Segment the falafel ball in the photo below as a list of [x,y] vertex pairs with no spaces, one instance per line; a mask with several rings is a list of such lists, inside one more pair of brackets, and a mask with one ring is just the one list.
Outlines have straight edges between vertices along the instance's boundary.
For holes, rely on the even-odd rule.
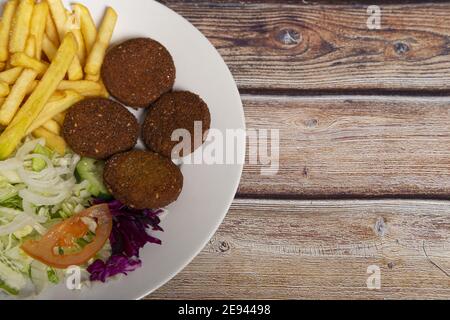
[[139,124],[133,114],[120,104],[114,101],[103,98],[93,98],[91,99],[86,99],[76,104],[67,112],[63,126],[63,135],[65,139],[74,152],[82,156],[101,160],[106,159],[117,153],[126,151],[131,149],[136,145],[139,135]]
[[179,168],[170,160],[155,153],[138,150],[134,150],[129,152],[118,154],[114,156],[106,162],[104,173],[104,181],[107,187],[116,199],[133,208],[140,209],[157,209],[162,208],[177,200],[181,192],[183,185],[183,176]]
[[[207,104],[196,94],[186,91],[166,93],[159,99],[149,111],[144,122],[142,130],[142,138],[147,148],[155,152],[170,158],[175,146],[181,142],[172,140],[172,133],[178,129],[185,129],[191,134],[190,149],[183,148],[179,153],[172,156],[186,156],[197,149],[205,140],[205,133],[210,129],[211,121],[211,116]],[[201,122],[202,132],[201,130],[202,137],[196,141],[195,136],[195,122]]]
[[147,38],[138,38],[129,40],[111,49],[105,57],[101,72],[104,83],[110,94],[123,103],[131,107],[145,108],[155,101],[163,94],[170,91],[174,84],[176,75],[175,64],[170,54],[166,48],[157,41]]

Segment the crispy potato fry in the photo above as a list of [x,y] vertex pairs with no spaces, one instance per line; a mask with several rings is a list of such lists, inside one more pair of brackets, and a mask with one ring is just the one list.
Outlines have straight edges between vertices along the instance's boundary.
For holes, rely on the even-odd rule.
[[[0,108],[0,125],[7,126],[11,121],[14,117],[20,106],[28,93],[30,87],[37,75],[37,71],[29,70],[30,69],[24,70],[20,67],[20,74],[13,86],[10,92],[5,101]],[[35,55],[35,41],[34,36],[30,36],[26,44],[26,50],[28,54]]]
[[85,80],[81,80],[79,81],[61,81],[61,82],[58,86],[58,90],[72,90],[86,97],[93,96],[103,96],[103,86],[98,82],[89,81]]
[[34,4],[34,0],[21,0],[18,6],[12,23],[12,27],[9,45],[9,53],[23,52],[25,50],[26,42],[28,38],[30,27],[31,18],[33,10]]
[[39,82],[40,81],[35,80],[33,81],[29,84],[29,85],[27,89],[26,95],[28,95],[32,93],[35,89],[37,86]]
[[46,146],[58,153],[58,154],[63,155],[66,153],[66,149],[67,147],[66,143],[63,138],[53,133],[42,127],[39,128],[33,131],[32,135],[37,138],[44,138],[46,141]]
[[85,79],[89,81],[98,82],[100,79],[100,75],[98,74],[94,75],[86,74]]
[[77,48],[76,40],[72,34],[68,33],[63,40],[53,61],[35,90],[30,96],[9,125],[0,136],[0,159],[4,159],[8,157],[13,153],[17,146],[26,134],[27,130],[42,111],[48,101],[55,91],[59,83],[64,77],[71,63],[76,56]]
[[81,24],[79,15],[77,13],[73,13],[68,10],[67,11],[67,19],[66,28],[69,32],[70,30],[74,35],[77,41],[78,47],[78,53],[77,55],[81,65],[83,66],[85,64],[86,56],[86,51],[85,44],[82,33],[81,34],[80,26]]
[[100,70],[108,47],[110,43],[112,36],[117,20],[117,13],[110,7],[108,7],[98,32],[97,36],[96,41],[88,57],[85,68],[85,72],[90,75],[96,75],[100,74]]
[[51,15],[52,14],[49,14],[46,21],[46,27],[45,32],[47,36],[52,42],[55,46],[58,46],[60,44],[59,35],[57,30],[53,19]]
[[19,77],[22,71],[22,68],[18,67],[14,67],[16,68],[9,69],[0,73],[0,81],[2,81],[7,83],[10,85],[15,83]]
[[52,61],[57,52],[57,48],[54,44],[48,37],[46,34],[45,34],[43,38],[42,45],[42,49],[49,61]]
[[8,60],[9,54],[9,44],[10,32],[14,15],[18,4],[18,0],[11,0],[6,3],[4,7],[3,15],[2,19],[0,23],[0,61],[4,62]]
[[30,35],[34,35],[36,42],[36,50],[35,57],[39,60],[41,59],[42,51],[42,45],[43,37],[45,33],[46,23],[49,12],[48,4],[46,2],[42,2],[35,5],[32,16],[31,20],[30,31]]
[[68,90],[64,92],[64,96],[54,101],[49,101],[46,105],[43,110],[32,124],[28,130],[28,134],[33,131],[46,123],[46,122],[67,110],[76,103],[84,99],[84,97],[74,91]]
[[34,81],[37,76],[37,72],[33,70],[28,69],[23,71],[18,79],[12,88],[10,93],[7,97],[4,103],[0,109],[0,125],[7,126],[11,121],[14,117],[20,106],[24,100],[29,88],[30,84]]
[[76,14],[78,14],[80,19],[81,25],[81,30],[85,43],[86,50],[89,55],[95,43],[97,35],[97,31],[95,23],[91,15],[89,10],[83,5],[79,3],[71,5]]
[[54,116],[53,119],[54,120],[61,126],[63,126],[67,112],[65,111],[66,112],[62,112]]
[[[67,16],[66,11],[61,1],[62,0],[47,0],[50,10],[52,16],[55,23],[56,28],[58,32],[60,40],[62,40],[67,32],[71,30],[67,30]],[[79,80],[83,79],[83,69],[77,55],[77,57],[73,61],[68,71],[69,80]]]
[[61,131],[61,127],[57,122],[52,119],[50,119],[42,125],[42,128],[44,128],[49,131],[53,133],[53,134],[60,135]]
[[67,20],[66,11],[63,5],[61,0],[47,0],[52,17],[60,40],[62,40],[64,37],[66,33],[66,22]]
[[6,82],[0,81],[0,97],[5,97],[9,94],[10,90],[9,86]]
[[28,69],[32,69],[38,73],[38,75],[42,75],[46,72],[48,68],[48,64],[44,62],[42,62],[23,53],[16,53],[11,56],[11,65],[15,67],[20,67]]

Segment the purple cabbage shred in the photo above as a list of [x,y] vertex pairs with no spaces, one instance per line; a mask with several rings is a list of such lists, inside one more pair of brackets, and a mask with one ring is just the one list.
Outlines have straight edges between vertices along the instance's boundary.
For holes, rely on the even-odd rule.
[[139,251],[148,243],[161,244],[160,240],[148,234],[147,229],[151,228],[151,230],[158,231],[164,231],[159,225],[160,221],[158,215],[162,213],[162,210],[138,210],[127,207],[117,200],[107,201],[96,199],[93,204],[107,203],[113,218],[113,228],[109,239],[112,247],[112,253],[110,258],[105,262],[99,259],[93,262],[87,269],[90,274],[90,281],[100,281],[105,282],[108,278],[120,274],[126,274],[135,270],[141,266],[141,261],[139,258]]

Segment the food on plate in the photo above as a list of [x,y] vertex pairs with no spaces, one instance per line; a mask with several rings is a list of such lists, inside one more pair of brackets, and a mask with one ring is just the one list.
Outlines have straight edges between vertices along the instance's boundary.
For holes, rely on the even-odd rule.
[[[109,237],[112,229],[112,218],[107,204],[100,204],[102,205],[93,206],[70,218],[55,225],[47,231],[45,235],[38,240],[28,240],[23,243],[21,247],[29,256],[51,267],[62,269],[75,265],[81,265],[86,263],[98,253],[102,249]],[[90,231],[93,235],[89,242],[80,249],[77,240],[86,237]]]
[[91,77],[87,80],[97,79],[100,75],[101,68],[105,57],[106,52],[111,40],[112,36],[117,20],[117,13],[111,8],[107,8],[106,12],[97,34],[96,40],[89,55],[87,59],[85,68],[86,74]]
[[99,159],[106,159],[117,153],[132,149],[136,145],[139,134],[139,126],[137,121],[133,114],[120,104],[112,100],[101,98],[93,98],[81,101],[70,108],[65,118],[63,129],[63,136],[72,149],[79,155]]
[[[192,150],[199,146],[194,144],[194,123],[200,120],[202,136],[210,128],[211,118],[208,107],[198,95],[185,91],[171,92],[175,81],[175,65],[168,50],[157,41],[146,38],[131,39],[108,51],[118,16],[114,9],[107,8],[98,29],[87,7],[77,3],[68,11],[60,0],[8,0],[0,24],[0,139],[0,293],[23,297],[39,293],[47,285],[61,282],[68,267],[76,265],[84,272],[83,281],[104,281],[119,274],[126,274],[140,267],[139,251],[148,243],[162,244],[151,232],[163,231],[159,224],[163,208],[177,200],[182,191],[184,178],[180,168],[170,160],[172,148],[179,142],[171,142],[172,131],[185,128],[192,136]],[[126,107],[150,108],[142,130],[142,138],[150,151],[135,150],[141,129],[137,119]],[[108,99],[110,94],[127,105]]]
[[149,107],[151,103],[155,102],[161,95],[171,90],[174,84],[175,78],[175,66],[172,57],[165,47],[155,40],[143,38],[127,40],[123,43],[109,50],[105,58],[101,72],[104,83],[110,94],[123,103],[131,107],[144,108]]
[[135,150],[126,153],[118,154],[109,159],[106,163],[104,171],[104,182],[114,198],[126,204],[132,208],[141,209],[151,208],[155,209],[164,207],[177,200],[181,192],[183,185],[183,176],[180,170],[173,162],[166,158],[155,153]]
[[10,156],[25,136],[28,129],[41,112],[51,96],[55,91],[59,83],[63,78],[75,56],[76,52],[76,42],[72,34],[68,33],[63,40],[55,58],[35,90],[30,96],[25,103],[17,113],[12,121],[0,136],[0,159],[4,159]]
[[12,23],[16,10],[17,6],[19,2],[18,0],[10,0],[5,3],[3,11],[3,15],[2,20],[0,26],[0,61],[3,62],[7,61],[9,54],[9,46],[8,48],[10,34]]
[[[193,93],[185,91],[166,93],[150,109],[143,124],[142,137],[145,144],[149,149],[170,158],[175,158],[180,156],[186,156],[191,152],[198,148],[205,139],[201,139],[196,143],[194,133],[195,122],[201,122],[202,138],[205,138],[204,135],[210,128],[211,118],[207,104],[197,95]],[[178,129],[184,129],[188,130],[191,136],[191,144],[189,150],[181,150],[180,155],[172,155],[172,151],[179,141],[172,141],[172,133]]]

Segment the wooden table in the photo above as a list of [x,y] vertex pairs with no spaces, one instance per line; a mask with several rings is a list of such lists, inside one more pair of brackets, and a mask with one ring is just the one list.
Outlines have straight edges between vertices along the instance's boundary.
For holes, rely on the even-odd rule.
[[[335,5],[320,1],[169,1],[162,1],[189,20],[204,33],[220,52],[229,66],[239,86],[249,128],[280,129],[280,172],[275,177],[260,176],[260,166],[246,165],[236,199],[221,228],[200,255],[182,273],[148,298],[193,299],[335,299],[450,298],[450,3],[427,3],[383,2],[382,8],[382,30],[367,29],[367,4],[340,3]],[[368,290],[368,266],[378,266],[381,273],[381,290]]]

